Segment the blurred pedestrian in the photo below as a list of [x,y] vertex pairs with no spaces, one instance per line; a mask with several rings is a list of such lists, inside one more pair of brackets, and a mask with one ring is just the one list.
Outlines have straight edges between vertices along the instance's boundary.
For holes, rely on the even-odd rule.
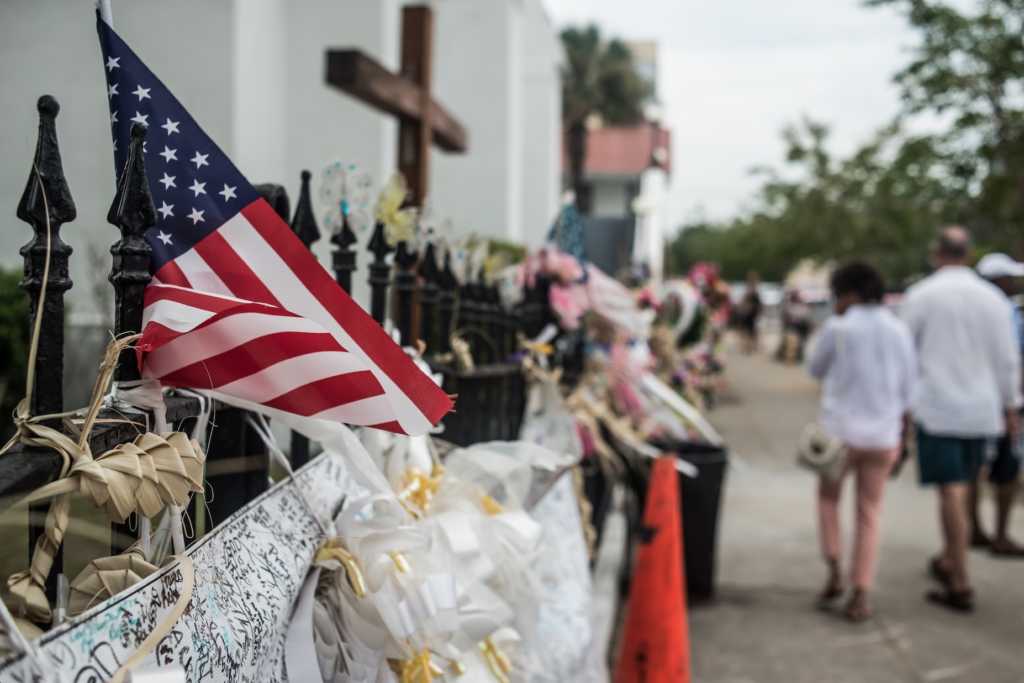
[[819,601],[824,607],[844,594],[841,564],[839,501],[844,477],[852,471],[856,479],[856,530],[849,576],[852,588],[844,612],[851,621],[862,621],[873,614],[869,596],[874,581],[879,543],[879,521],[886,481],[899,457],[916,371],[916,358],[908,327],[881,304],[885,286],[877,270],[865,263],[852,262],[834,271],[831,282],[836,314],[825,323],[808,363],[811,374],[823,383],[820,424],[830,437],[843,443],[846,458],[837,478],[820,477],[818,499],[821,548],[830,573]]
[[928,600],[957,611],[972,611],[975,598],[967,576],[966,553],[969,539],[967,499],[969,484],[976,479],[989,441],[1006,434],[1015,439],[1021,400],[1019,348],[1010,308],[1005,295],[967,266],[971,255],[971,235],[962,227],[943,228],[931,249],[935,272],[909,289],[901,310],[912,332],[918,352],[920,379],[912,410],[916,425],[920,483],[938,487],[944,548],[929,564],[930,573],[941,585],[941,589],[927,593]]
[[[977,481],[971,484],[969,495],[971,515],[971,545],[977,547],[988,547],[993,555],[1012,557],[1024,557],[1024,548],[1008,536],[1010,515],[1018,492],[1021,454],[1018,443],[1005,434],[995,442],[990,454],[992,458]],[[996,286],[1007,298],[1010,303],[1017,337],[1017,348],[1019,353],[1024,353],[1024,320],[1019,309],[1012,304],[1012,297],[1017,293],[1019,278],[1024,277],[1024,263],[1020,263],[1003,253],[993,253],[985,256],[978,263],[976,269],[981,276]],[[995,536],[991,537],[984,532],[980,519],[980,486],[986,477],[995,489],[996,517]]]
[[785,363],[798,363],[803,362],[806,342],[813,328],[812,313],[810,306],[806,302],[798,289],[791,289],[786,294],[783,302],[782,313],[782,338],[776,354],[776,359]]
[[758,323],[763,307],[759,291],[760,279],[756,272],[751,271],[747,276],[745,291],[737,307],[736,314],[736,322],[742,337],[742,349],[744,353],[749,354],[756,352],[758,345]]

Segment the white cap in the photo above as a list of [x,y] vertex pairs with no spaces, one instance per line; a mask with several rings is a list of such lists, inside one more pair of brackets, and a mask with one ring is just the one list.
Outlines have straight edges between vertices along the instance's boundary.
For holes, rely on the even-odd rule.
[[1003,277],[1024,277],[1024,264],[1013,259],[1009,256],[1003,253],[990,253],[983,257],[978,263],[976,267],[979,274],[983,277],[990,280]]

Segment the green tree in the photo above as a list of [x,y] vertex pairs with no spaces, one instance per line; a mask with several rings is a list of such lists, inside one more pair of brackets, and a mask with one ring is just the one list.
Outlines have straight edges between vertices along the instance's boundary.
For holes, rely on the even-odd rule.
[[631,51],[621,40],[605,40],[596,24],[581,28],[570,27],[561,31],[561,39],[566,55],[566,61],[562,68],[563,123],[565,131],[572,187],[576,195],[577,206],[584,214],[589,209],[584,183],[584,167],[586,156],[588,118],[596,114],[610,124],[629,124],[642,120],[644,105],[651,94],[648,83],[637,73]]
[[751,212],[724,223],[686,226],[666,251],[669,272],[682,273],[697,260],[711,260],[719,263],[726,278],[740,279],[751,269],[770,279],[780,280],[801,259],[833,260],[866,259],[876,264],[891,282],[900,283],[923,269],[927,245],[937,224],[960,218],[969,202],[947,170],[950,163],[933,138],[906,136],[896,124],[884,128],[846,158],[838,158],[828,150],[828,128],[819,122],[807,120],[784,130],[785,162],[781,168],[760,168],[755,172],[764,179]]
[[935,114],[951,122],[941,140],[950,161],[950,175],[975,199],[969,218],[978,238],[997,247],[1021,249],[1020,223],[1024,218],[1024,39],[1024,0],[982,0],[967,12],[944,0],[866,0],[867,6],[891,6],[901,11],[919,36],[911,62],[894,77],[901,88],[906,115]]

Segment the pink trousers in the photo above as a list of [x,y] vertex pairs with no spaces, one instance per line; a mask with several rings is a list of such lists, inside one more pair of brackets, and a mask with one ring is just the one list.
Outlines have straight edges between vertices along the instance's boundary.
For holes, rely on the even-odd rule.
[[838,481],[832,482],[820,479],[818,495],[819,523],[822,551],[826,560],[841,561],[841,538],[839,514],[839,503],[842,484],[849,472],[854,472],[856,479],[856,526],[850,580],[854,587],[867,590],[872,587],[876,568],[879,540],[879,526],[884,488],[892,466],[898,457],[898,449],[884,450],[866,450],[848,449],[847,462]]

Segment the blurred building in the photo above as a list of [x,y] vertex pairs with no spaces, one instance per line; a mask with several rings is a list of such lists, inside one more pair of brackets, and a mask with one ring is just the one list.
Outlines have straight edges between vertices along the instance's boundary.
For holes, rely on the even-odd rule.
[[[252,182],[283,183],[294,201],[302,168],[317,171],[338,158],[359,165],[380,184],[396,167],[396,122],[324,84],[325,50],[346,47],[361,49],[392,70],[398,66],[401,0],[112,0],[114,26]],[[560,66],[562,55],[558,34],[539,0],[446,0],[430,3],[435,13],[433,94],[468,129],[469,154],[455,156],[432,150],[431,202],[439,218],[449,217],[458,232],[470,231],[520,242],[539,243],[559,204]],[[77,252],[72,261],[71,309],[79,313],[102,307],[89,292],[105,278],[109,257],[102,258],[118,232],[104,220],[115,190],[105,82],[91,1],[83,0],[4,0],[0,5],[0,60],[9,66],[0,77],[0,106],[5,122],[0,131],[6,162],[0,168],[0,206],[14,223],[0,233],[0,265],[15,269],[22,264],[16,249],[29,239],[30,230],[12,218],[30,169],[36,134],[35,100],[43,93],[53,94],[63,107],[57,123],[67,178],[79,215],[62,233]],[[330,247],[325,236],[316,246],[324,263]],[[84,254],[96,252],[101,268],[90,268]],[[365,276],[356,277],[359,288],[365,287]]]
[[[589,129],[585,163],[585,191],[588,195],[589,213],[584,218],[588,258],[610,274],[632,269],[660,280],[663,266],[663,242],[668,226],[668,182],[672,170],[671,131],[661,125],[658,103],[658,67],[656,42],[628,42],[637,71],[650,84],[652,97],[647,107],[647,122],[630,126],[606,126],[596,119]],[[563,154],[563,183],[570,185],[568,157]]]

